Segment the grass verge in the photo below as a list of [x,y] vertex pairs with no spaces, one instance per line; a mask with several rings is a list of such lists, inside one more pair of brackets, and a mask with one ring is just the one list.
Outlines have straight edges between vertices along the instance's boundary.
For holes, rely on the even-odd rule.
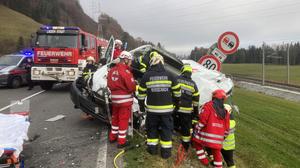
[[[226,74],[239,75],[241,75],[257,79],[262,79],[262,65],[260,64],[223,64],[222,67],[222,72]],[[266,65],[265,68],[265,76],[266,80],[268,80],[282,83],[286,83],[287,81],[287,69],[285,65]],[[300,85],[300,66],[290,66],[290,83],[296,85]]]
[[[300,164],[300,110],[300,105],[297,103],[288,101],[254,92],[247,91],[236,87],[233,99],[240,109],[240,114],[236,114],[237,127],[236,136],[236,142],[237,140],[235,158],[237,167],[248,168],[261,168],[265,167],[276,168],[297,168]],[[152,156],[147,153],[145,145],[139,148],[127,151],[124,157],[125,163],[125,167],[131,168],[140,167],[149,167],[158,168],[162,167],[171,168],[175,162],[176,158],[176,154],[179,142],[178,138],[174,137],[173,142],[174,146],[173,151],[173,157],[167,160],[163,160],[159,156]],[[181,168],[196,167],[202,167],[198,161],[194,152],[192,151],[185,162],[180,166]],[[131,141],[134,143],[140,143],[144,140],[136,135]]]

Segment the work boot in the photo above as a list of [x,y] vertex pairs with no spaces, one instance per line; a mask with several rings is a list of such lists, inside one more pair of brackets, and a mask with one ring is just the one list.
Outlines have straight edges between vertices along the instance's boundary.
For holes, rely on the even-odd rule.
[[158,152],[157,145],[148,145],[147,150],[148,153],[152,155],[156,155],[158,153],[157,150]]
[[167,159],[171,157],[172,153],[171,155],[171,148],[164,148],[166,149],[162,148],[161,149],[161,156],[163,159]]
[[126,147],[130,145],[129,141],[127,141],[123,144],[119,144],[118,143],[117,148],[122,148]]
[[185,150],[185,152],[187,152],[189,148],[190,142],[183,142],[181,143]]

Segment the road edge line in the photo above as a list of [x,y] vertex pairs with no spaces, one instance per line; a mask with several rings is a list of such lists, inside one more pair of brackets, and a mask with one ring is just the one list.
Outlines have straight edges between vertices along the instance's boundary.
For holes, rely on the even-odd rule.
[[44,90],[40,91],[31,95],[24,98],[20,100],[18,100],[15,102],[4,107],[0,109],[0,113],[1,112],[19,103],[20,102],[26,101],[27,100],[42,93],[46,91],[47,90]]
[[106,128],[101,134],[100,139],[103,138],[104,140],[104,145],[101,145],[101,148],[100,146],[98,150],[97,161],[96,168],[106,168],[107,166],[107,156],[108,142],[108,138],[107,140],[108,135],[108,131]]

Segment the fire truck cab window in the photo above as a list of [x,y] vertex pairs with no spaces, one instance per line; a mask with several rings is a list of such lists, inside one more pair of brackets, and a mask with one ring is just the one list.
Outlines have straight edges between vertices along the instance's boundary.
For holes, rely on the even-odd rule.
[[95,49],[96,45],[95,44],[95,39],[92,37],[90,37],[91,43],[91,49]]
[[37,46],[41,47],[58,48],[77,48],[77,41],[78,43],[77,35],[73,35],[59,34],[39,34],[37,38]]
[[86,36],[87,44],[86,48],[87,47],[89,50],[91,47],[91,41],[90,36]]

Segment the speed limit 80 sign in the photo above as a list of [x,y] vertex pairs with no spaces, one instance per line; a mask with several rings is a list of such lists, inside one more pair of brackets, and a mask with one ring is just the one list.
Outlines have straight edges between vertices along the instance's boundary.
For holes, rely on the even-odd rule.
[[220,71],[221,69],[221,63],[215,56],[211,55],[206,55],[202,57],[201,57],[199,61],[197,62],[206,68],[211,70],[215,70]]

